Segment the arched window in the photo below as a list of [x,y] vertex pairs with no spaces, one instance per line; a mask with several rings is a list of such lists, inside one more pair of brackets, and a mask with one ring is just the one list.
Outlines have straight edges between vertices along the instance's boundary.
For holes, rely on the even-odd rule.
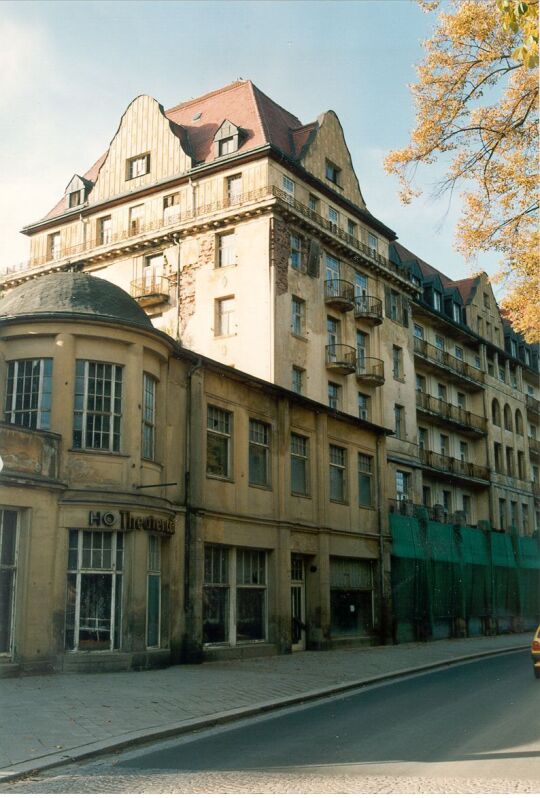
[[492,420],[493,424],[500,427],[501,425],[501,421],[500,408],[498,400],[494,398],[492,402]]
[[515,423],[516,433],[520,435],[523,435],[523,420],[521,412],[518,408],[515,414]]
[[509,405],[505,403],[504,410],[504,428],[509,431],[512,431],[513,427],[512,422],[512,413]]

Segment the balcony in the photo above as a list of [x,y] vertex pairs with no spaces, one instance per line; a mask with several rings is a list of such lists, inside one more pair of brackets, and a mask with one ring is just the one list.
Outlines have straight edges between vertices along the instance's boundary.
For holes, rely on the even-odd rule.
[[34,430],[10,424],[0,423],[0,450],[4,465],[0,474],[0,478],[14,478],[18,480],[29,480],[43,482],[49,482],[58,480],[60,436],[49,432]]
[[416,393],[416,407],[419,414],[430,416],[436,416],[438,422],[442,419],[447,422],[450,427],[457,428],[468,433],[480,436],[487,434],[487,419],[436,397],[430,395],[418,390]]
[[526,408],[529,414],[537,416],[540,416],[540,401],[534,397],[526,394]]
[[356,296],[354,302],[354,314],[355,318],[371,324],[375,326],[381,324],[383,320],[382,301],[376,297],[364,296],[360,297]]
[[376,358],[364,357],[358,359],[356,366],[356,376],[358,381],[362,383],[377,386],[383,385],[385,381],[384,370],[384,364],[382,360]]
[[389,514],[398,515],[439,522],[440,523],[458,523],[461,525],[471,526],[470,520],[463,509],[452,511],[446,508],[441,504],[436,504],[433,506],[416,504],[407,499],[400,498],[388,499]]
[[355,307],[354,288],[353,284],[347,281],[339,279],[331,279],[324,282],[324,291],[325,303],[341,311],[350,311]]
[[540,456],[540,441],[535,438],[530,437],[528,438],[529,446],[529,453],[538,457]]
[[169,286],[167,278],[162,276],[156,277],[144,277],[131,282],[131,295],[138,303],[142,307],[149,307],[153,305],[162,304],[169,301]]
[[423,466],[423,470],[432,471],[445,474],[461,481],[476,481],[489,482],[489,470],[487,466],[482,466],[459,459],[430,451],[423,448],[419,448],[419,458]]
[[423,340],[415,337],[414,340],[414,354],[430,365],[434,371],[447,375],[450,371],[458,382],[464,382],[469,386],[478,384],[483,386],[484,380],[484,373],[480,370],[474,367],[462,360],[451,355],[447,352],[434,346]]
[[356,368],[356,350],[350,346],[342,344],[326,345],[326,368],[340,374],[350,374],[355,372]]

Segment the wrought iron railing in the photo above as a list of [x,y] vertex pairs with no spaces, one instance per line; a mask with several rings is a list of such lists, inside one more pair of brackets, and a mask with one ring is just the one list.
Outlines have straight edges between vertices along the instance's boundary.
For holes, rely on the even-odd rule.
[[419,447],[419,458],[422,464],[430,468],[452,475],[475,479],[489,480],[489,471],[488,467],[479,465],[456,458],[451,457],[441,454]]
[[326,365],[331,367],[342,368],[350,372],[356,371],[356,350],[351,346],[343,344],[331,344],[326,346]]
[[364,317],[383,320],[382,301],[376,297],[366,296],[356,296],[354,300],[355,304],[354,314],[356,318],[362,318]]
[[132,297],[136,299],[141,299],[147,297],[169,295],[169,284],[167,278],[160,276],[153,276],[151,277],[143,277],[131,282],[130,292]]
[[324,295],[326,300],[344,302],[351,305],[351,308],[354,304],[354,288],[353,284],[345,280],[339,279],[330,279],[325,281],[324,286]]
[[384,382],[384,362],[378,358],[366,357],[358,357],[356,363],[356,374],[359,379],[365,379],[377,382]]
[[464,361],[451,355],[447,352],[419,338],[414,337],[414,352],[432,363],[440,365],[446,369],[450,369],[462,376],[466,378],[480,383],[484,383],[484,373],[480,370]]
[[487,419],[462,408],[430,395],[422,391],[418,390],[416,393],[416,405],[417,409],[422,410],[439,415],[449,420],[470,428],[477,429],[483,432],[487,432]]
[[453,511],[441,504],[430,505],[418,504],[404,498],[390,498],[388,501],[388,511],[392,514],[440,522],[460,523],[462,525],[471,526],[466,512],[462,510],[457,510]]

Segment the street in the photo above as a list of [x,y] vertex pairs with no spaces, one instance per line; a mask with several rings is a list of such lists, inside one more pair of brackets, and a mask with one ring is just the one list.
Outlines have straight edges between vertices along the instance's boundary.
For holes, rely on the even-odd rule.
[[533,679],[529,659],[525,653],[507,654],[359,690],[342,698],[322,700],[303,708],[278,711],[255,720],[244,721],[76,765],[62,767],[4,788],[6,793],[173,792],[537,792],[540,788],[540,733],[537,711],[540,685]]

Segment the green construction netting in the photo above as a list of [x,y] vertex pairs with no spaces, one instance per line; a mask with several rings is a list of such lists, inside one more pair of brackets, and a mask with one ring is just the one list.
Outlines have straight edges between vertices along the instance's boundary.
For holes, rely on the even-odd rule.
[[405,517],[396,515],[390,515],[390,527],[392,535],[392,554],[396,557],[420,560],[425,559],[425,548],[420,535],[420,531],[418,521],[414,518]]

